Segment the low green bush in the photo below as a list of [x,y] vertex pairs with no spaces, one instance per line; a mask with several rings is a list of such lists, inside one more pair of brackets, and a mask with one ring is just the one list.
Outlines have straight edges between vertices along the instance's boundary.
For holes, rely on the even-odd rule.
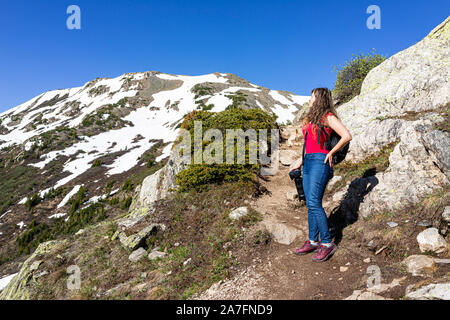
[[374,50],[371,54],[364,55],[366,54],[353,55],[352,59],[347,61],[341,66],[337,68],[337,79],[333,91],[333,97],[340,103],[344,103],[349,101],[354,97],[360,94],[362,84],[369,71],[387,59],[383,55],[376,54]]
[[[217,129],[221,131],[223,138],[223,159],[226,160],[226,129],[241,129],[245,132],[249,129],[254,129],[258,135],[258,129],[264,129],[269,130],[277,127],[276,120],[276,115],[270,114],[258,108],[252,109],[232,108],[218,113],[203,111],[194,111],[187,115],[180,128],[187,130],[191,135],[191,141],[194,141],[194,121],[202,121],[202,127],[203,133],[209,129]],[[245,162],[242,164],[190,164],[176,176],[176,182],[179,191],[184,191],[192,189],[201,190],[205,188],[208,184],[219,184],[224,182],[239,181],[256,181],[257,176],[259,169],[259,164],[249,163],[249,144],[245,143]],[[236,148],[238,139],[234,139],[234,150],[235,160],[237,153]],[[192,142],[191,147],[191,156],[194,152],[194,145]],[[257,143],[257,154],[259,154],[259,140]],[[207,147],[209,143],[204,142],[202,148]],[[271,135],[268,131],[269,146]],[[182,138],[179,138],[176,143],[180,142]]]
[[134,190],[134,186],[131,180],[132,179],[129,179],[125,181],[122,187],[122,191],[128,192],[132,192]]
[[102,160],[100,159],[95,159],[92,163],[91,167],[100,167],[102,164]]
[[132,202],[132,196],[129,196],[127,197],[122,200],[122,204],[121,209],[123,210],[127,210],[130,206]]
[[33,207],[34,207],[42,201],[42,199],[38,193],[35,193],[31,198],[27,198],[27,199],[25,203],[25,207],[30,211],[31,211]]
[[102,221],[107,218],[107,216],[103,205],[99,203],[95,203],[85,208],[73,212],[71,207],[71,212],[67,221],[63,217],[55,219],[53,224],[51,225],[33,220],[24,232],[17,237],[16,242],[18,246],[18,254],[29,254],[41,243],[46,241],[53,240],[62,235],[74,234],[79,230],[87,225]]

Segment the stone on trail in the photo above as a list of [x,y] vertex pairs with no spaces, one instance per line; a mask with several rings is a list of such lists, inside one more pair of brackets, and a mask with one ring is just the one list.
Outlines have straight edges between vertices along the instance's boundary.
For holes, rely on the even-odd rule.
[[298,200],[298,194],[297,190],[291,190],[287,192],[286,195],[287,200],[292,201],[296,200],[297,198]]
[[275,242],[282,244],[289,245],[294,242],[296,238],[301,232],[301,231],[289,226],[283,225],[285,224],[280,223],[265,221],[263,222],[266,228],[272,235]]
[[400,285],[407,277],[403,277],[401,278],[397,278],[393,280],[390,284],[382,283],[372,286],[367,289],[368,292],[379,294],[384,292],[390,290],[390,289]]
[[372,292],[368,292],[360,290],[355,290],[352,295],[344,299],[345,300],[392,300],[383,297]]
[[446,206],[448,207],[445,207],[444,212],[443,211],[442,216],[443,220],[450,223],[450,206]]
[[163,252],[157,250],[153,250],[148,256],[149,260],[154,260],[159,258],[163,258],[167,255],[165,254],[167,253]]
[[417,239],[421,252],[432,251],[432,252],[441,253],[446,251],[448,246],[445,240],[439,233],[438,229],[434,228],[430,228],[425,230],[418,234]]
[[244,216],[248,214],[248,210],[247,207],[240,207],[232,211],[229,215],[230,219],[235,220],[237,220]]
[[140,248],[132,252],[129,256],[129,260],[133,262],[137,262],[138,261],[143,257],[145,256],[147,252],[146,251],[143,247]]
[[427,228],[432,227],[432,223],[426,220],[423,220],[419,222],[418,221],[417,226],[418,226]]
[[133,251],[142,246],[145,241],[150,235],[153,231],[164,231],[166,227],[162,224],[152,223],[137,233],[131,235],[127,237],[124,232],[120,232],[118,236],[121,243],[124,248]]
[[303,159],[299,158],[297,159],[289,166],[289,170],[291,171],[295,168],[298,168],[302,160]]
[[435,263],[433,258],[429,256],[421,255],[413,255],[408,257],[402,262],[405,266],[406,264],[407,272],[408,272],[412,274],[414,276],[423,276],[432,273],[435,266]]
[[398,223],[394,222],[387,222],[387,224],[390,228],[394,228],[398,226]]
[[299,153],[292,150],[281,150],[279,156],[279,160],[282,165],[289,166],[299,159],[299,155],[300,157]]

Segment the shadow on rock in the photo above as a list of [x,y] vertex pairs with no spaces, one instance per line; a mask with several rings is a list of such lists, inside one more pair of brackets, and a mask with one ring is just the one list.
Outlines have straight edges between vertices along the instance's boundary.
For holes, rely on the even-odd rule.
[[342,238],[343,229],[349,225],[352,224],[358,220],[358,213],[360,205],[363,202],[364,198],[379,182],[378,178],[375,175],[376,171],[374,167],[365,172],[362,178],[358,178],[352,181],[348,189],[346,196],[339,206],[333,209],[328,219],[330,231],[335,243],[338,244],[341,242]]

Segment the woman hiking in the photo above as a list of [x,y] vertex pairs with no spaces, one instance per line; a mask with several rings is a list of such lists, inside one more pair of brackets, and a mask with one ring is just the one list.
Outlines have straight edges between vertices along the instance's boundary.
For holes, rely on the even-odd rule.
[[[326,88],[317,88],[313,90],[309,103],[309,109],[304,119],[302,129],[303,136],[307,133],[305,144],[305,156],[294,169],[299,169],[303,164],[303,185],[308,211],[309,239],[302,247],[295,250],[294,253],[298,255],[302,255],[313,252],[317,253],[312,257],[312,261],[319,262],[325,261],[331,257],[337,249],[337,245],[332,241],[327,221],[327,217],[322,205],[322,200],[325,188],[328,182],[333,176],[333,154],[348,143],[352,138],[351,134],[338,118],[333,102],[330,90]],[[319,120],[323,125],[325,130],[330,138],[333,129],[341,138],[337,145],[330,151],[325,149],[324,144],[326,137],[322,131],[320,136],[318,136],[318,126]]]

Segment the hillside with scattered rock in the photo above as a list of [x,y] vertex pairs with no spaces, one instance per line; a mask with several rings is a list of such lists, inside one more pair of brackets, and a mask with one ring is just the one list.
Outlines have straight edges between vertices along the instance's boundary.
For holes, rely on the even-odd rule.
[[[153,72],[125,75],[115,79],[98,79],[79,88],[47,93],[0,115],[1,170],[11,181],[4,186],[14,189],[21,176],[21,197],[14,195],[0,219],[1,240],[16,238],[0,250],[7,255],[17,244],[24,251],[0,264],[0,299],[337,299],[360,300],[411,299],[450,299],[449,184],[450,16],[415,45],[392,56],[370,71],[364,81],[359,95],[337,108],[338,115],[354,136],[346,160],[335,167],[323,199],[333,237],[339,248],[329,262],[317,264],[308,256],[296,256],[292,252],[308,238],[307,206],[297,198],[295,186],[287,174],[300,156],[303,139],[299,126],[306,109],[307,98],[259,87],[231,74],[214,74],[198,77],[176,76]],[[209,124],[223,123],[270,129],[280,128],[280,149],[270,150],[274,175],[254,177],[254,167],[196,166],[183,163],[176,141],[179,127],[188,128],[196,118],[207,119]],[[75,265],[81,270],[81,289],[67,289],[68,268]],[[182,183],[204,182],[199,188],[181,188]],[[59,213],[55,224],[42,223],[43,219]],[[241,123],[234,118],[240,109],[247,119]],[[226,177],[221,183],[214,183],[217,174]],[[30,186],[22,184],[31,179],[37,183]]]

